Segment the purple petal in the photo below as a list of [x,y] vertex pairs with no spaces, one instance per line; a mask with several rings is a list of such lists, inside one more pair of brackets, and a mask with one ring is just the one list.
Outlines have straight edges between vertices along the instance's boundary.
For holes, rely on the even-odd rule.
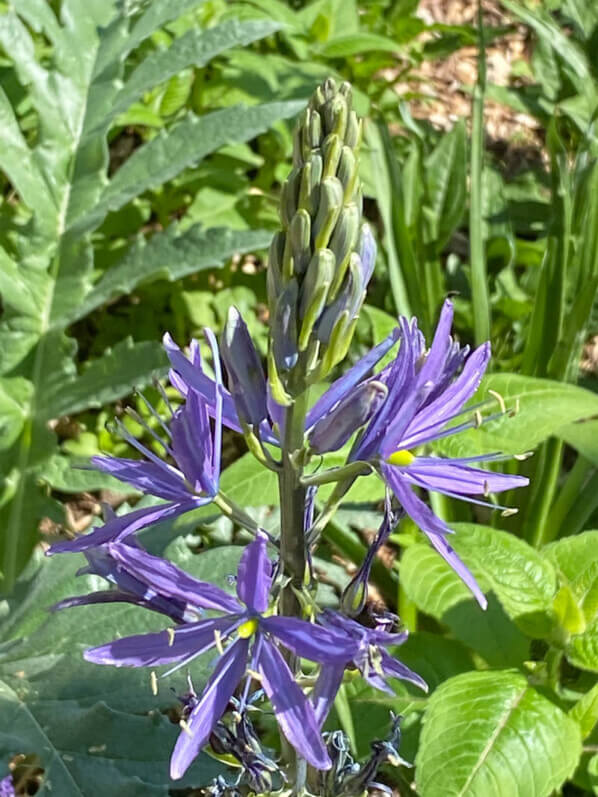
[[450,336],[453,318],[453,305],[449,300],[445,300],[441,312],[432,343],[418,376],[420,384],[430,381],[437,383],[439,378],[443,375],[445,361],[450,353],[452,341]]
[[374,270],[377,251],[376,243],[371,231],[369,224],[364,223],[362,227],[361,233],[359,253],[361,264],[362,276],[364,287],[367,287]]
[[[163,337],[163,344],[173,369],[184,383],[202,396],[208,407],[209,412],[212,417],[216,414],[217,392],[216,383],[186,357],[170,335],[166,333]],[[226,389],[222,387],[223,414],[222,421],[227,427],[240,432],[241,428],[232,397]]]
[[476,349],[467,359],[461,373],[455,380],[452,385],[444,390],[441,395],[420,411],[401,434],[401,439],[394,440],[395,448],[410,448],[422,442],[434,439],[433,434],[435,430],[439,432],[447,421],[471,398],[478,388],[488,364],[491,352],[489,343],[485,343]]
[[434,547],[473,593],[480,605],[485,609],[487,605],[487,601],[472,574],[445,539],[446,535],[451,533],[451,529],[439,518],[432,511],[424,502],[419,499],[404,480],[398,469],[383,465],[382,470],[383,476],[393,491],[406,512],[426,535]]
[[267,419],[267,394],[266,381],[261,361],[243,318],[235,307],[230,307],[221,342],[221,352],[229,378],[229,384],[238,414],[246,423],[258,428],[262,420]]
[[98,455],[91,458],[92,464],[100,470],[130,484],[145,493],[157,496],[170,501],[188,500],[190,496],[180,473],[165,462],[161,466],[153,462]]
[[299,656],[317,662],[329,664],[344,664],[350,661],[356,653],[357,647],[355,640],[341,633],[295,618],[283,616],[273,616],[260,620],[260,627],[277,638],[283,645]]
[[366,423],[378,410],[385,400],[388,392],[387,387],[379,381],[372,380],[359,385],[347,396],[342,400],[326,415],[317,421],[310,433],[309,441],[311,449],[316,453],[324,453],[338,450],[349,440],[354,433]]
[[240,600],[250,609],[259,613],[263,612],[268,608],[270,590],[272,579],[272,564],[267,554],[267,537],[263,534],[259,533],[254,541],[245,548],[239,563],[237,578],[237,593]]
[[209,619],[176,627],[176,628],[155,633],[136,635],[115,640],[104,645],[88,649],[84,653],[84,658],[88,661],[98,664],[133,667],[159,666],[178,661],[191,655],[195,656],[210,649],[215,646],[215,631],[221,634],[230,633],[239,622],[237,618],[226,617]]
[[232,613],[238,613],[244,610],[236,599],[215,585],[194,578],[168,561],[139,549],[124,545],[110,545],[110,553],[126,570],[149,588],[162,595],[179,600],[196,607]]
[[417,686],[428,693],[428,687],[426,683],[420,676],[394,657],[384,650],[380,650],[381,658],[381,666],[385,676],[391,677],[410,682]]
[[313,708],[296,682],[286,662],[274,645],[264,638],[263,640],[257,663],[262,680],[262,685],[273,706],[277,720],[287,740],[308,763],[321,771],[331,768],[331,762],[320,734]]
[[319,729],[324,724],[335,699],[337,693],[342,683],[345,667],[337,664],[338,665],[326,665],[321,669],[310,697],[313,706],[316,719]]
[[361,359],[341,377],[332,384],[316,403],[307,415],[306,428],[310,428],[321,418],[328,413],[333,406],[347,395],[373,368],[379,361],[396,343],[400,335],[400,330],[398,327]]
[[183,730],[177,740],[171,759],[170,773],[172,780],[181,778],[208,740],[214,726],[223,714],[236,687],[245,673],[249,643],[249,639],[239,639],[231,644],[220,658],[212,675],[208,681],[199,701],[192,711],[187,722],[188,730]]
[[478,469],[456,464],[459,461],[439,458],[417,458],[411,465],[401,470],[407,478],[412,478],[420,486],[436,491],[477,495],[514,489],[529,484],[529,478],[516,476]]
[[142,508],[110,520],[102,526],[94,529],[91,533],[80,536],[73,540],[63,541],[56,543],[47,551],[47,555],[70,552],[81,552],[93,547],[111,542],[121,541],[143,528],[166,519],[176,517],[197,508],[200,504],[197,500],[187,502],[180,502]]
[[201,396],[194,391],[190,391],[183,407],[177,410],[170,424],[174,457],[194,491],[214,495],[217,491],[217,475],[213,471],[213,454],[212,435],[208,410],[205,402]]

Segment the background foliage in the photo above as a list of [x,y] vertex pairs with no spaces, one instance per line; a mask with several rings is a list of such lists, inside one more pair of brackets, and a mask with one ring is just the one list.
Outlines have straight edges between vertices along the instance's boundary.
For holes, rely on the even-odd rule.
[[[311,2],[195,0],[18,0],[0,3],[0,564],[5,599],[0,605],[0,777],[10,765],[29,794],[97,794],[172,794],[166,763],[176,728],[168,721],[177,701],[165,690],[155,698],[139,674],[93,667],[81,659],[82,648],[149,623],[134,607],[88,607],[48,616],[52,602],[86,588],[74,559],[44,560],[39,547],[51,534],[80,532],[98,514],[100,498],[120,507],[136,498],[106,476],[72,467],[98,451],[125,452],[108,421],[117,413],[138,437],[145,434],[126,408],[154,423],[134,391],[165,375],[165,362],[158,341],[167,328],[182,345],[206,324],[219,331],[229,304],[238,305],[264,354],[266,312],[264,254],[276,225],[279,187],[290,169],[291,124],[316,82],[330,74],[353,81],[357,110],[368,117],[362,163],[366,210],[381,245],[375,274],[351,356],[384,337],[398,313],[417,314],[429,333],[444,295],[454,291],[459,338],[473,344],[489,335],[494,347],[493,370],[480,389],[481,400],[498,391],[515,414],[437,445],[438,453],[464,455],[495,450],[535,456],[505,466],[531,477],[531,488],[508,498],[520,514],[504,518],[436,497],[434,510],[456,525],[455,546],[490,596],[486,614],[410,524],[404,521],[373,571],[377,595],[413,632],[400,654],[432,687],[427,698],[400,686],[393,701],[353,682],[343,687],[332,724],[341,724],[361,757],[388,722],[389,708],[405,714],[402,755],[416,765],[383,773],[389,784],[422,797],[598,794],[598,530],[598,414],[596,289],[598,285],[598,175],[595,122],[598,99],[598,13],[592,0],[503,1],[486,9],[481,24],[466,10],[458,21],[434,19],[433,4],[411,0],[318,0]],[[382,488],[373,476],[358,482],[327,532],[318,567],[326,575],[321,600],[332,605],[378,522]],[[205,510],[177,525],[153,529],[147,543],[197,575],[235,572],[241,537],[228,523]],[[223,489],[270,527],[277,526],[277,489],[249,455],[226,440]],[[444,97],[437,75],[469,61],[480,67]],[[204,787],[223,767],[204,756],[181,786]],[[492,56],[515,42],[524,43],[501,78]]]

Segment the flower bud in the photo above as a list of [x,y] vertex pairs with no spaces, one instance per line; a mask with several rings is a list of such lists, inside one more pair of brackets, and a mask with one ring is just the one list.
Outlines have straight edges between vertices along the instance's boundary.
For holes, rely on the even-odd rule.
[[279,375],[291,370],[295,364],[298,356],[297,341],[297,325],[296,314],[298,290],[298,285],[296,279],[292,279],[285,287],[279,297],[272,322],[272,348],[274,360]]
[[312,451],[319,454],[338,450],[349,440],[354,433],[366,423],[377,411],[386,398],[388,392],[387,387],[382,383],[374,380],[360,385],[348,396],[342,400],[326,415],[315,424],[309,436],[309,444]]
[[266,382],[261,362],[245,323],[237,309],[230,307],[221,340],[220,352],[226,368],[229,379],[229,385],[240,420],[257,428],[261,421],[267,417],[267,403]]

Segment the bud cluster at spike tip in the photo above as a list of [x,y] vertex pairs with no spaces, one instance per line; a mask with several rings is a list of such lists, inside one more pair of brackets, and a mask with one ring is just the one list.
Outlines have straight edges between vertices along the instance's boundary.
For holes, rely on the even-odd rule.
[[272,325],[272,346],[269,360],[270,382],[278,388],[278,393],[296,394],[307,384],[325,376],[346,354],[374,265],[376,249],[370,229],[362,220],[362,193],[358,174],[361,124],[352,108],[351,87],[346,83],[337,84],[328,78],[314,93],[295,130],[292,171],[282,187],[280,214],[283,229],[275,235],[270,248],[268,272],[268,292]]

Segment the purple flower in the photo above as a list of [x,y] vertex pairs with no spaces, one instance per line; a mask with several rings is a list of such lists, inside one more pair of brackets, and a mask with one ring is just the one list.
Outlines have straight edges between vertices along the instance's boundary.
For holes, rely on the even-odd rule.
[[310,764],[320,769],[328,768],[330,763],[312,707],[295,680],[274,639],[299,656],[323,663],[342,666],[356,654],[355,640],[344,633],[342,628],[320,627],[295,618],[266,616],[272,579],[272,565],[266,554],[266,537],[261,533],[242,553],[237,576],[237,599],[211,584],[196,580],[173,565],[132,546],[117,544],[109,545],[111,556],[151,592],[181,603],[199,612],[204,609],[216,609],[224,616],[183,623],[166,631],[123,638],[86,651],[84,655],[88,661],[119,666],[158,666],[176,663],[175,669],[185,665],[204,652],[217,648],[220,652],[214,671],[192,709],[176,744],[171,761],[171,777],[180,778],[208,740],[216,723],[225,711],[234,691],[249,672],[244,689],[244,701],[248,695],[252,675],[257,673],[264,691],[271,703],[282,731],[293,746]]
[[392,633],[385,630],[386,623],[374,628],[368,628],[341,614],[327,609],[318,618],[320,624],[328,630],[352,639],[355,645],[352,657],[343,663],[324,663],[312,694],[312,700],[319,727],[323,725],[343,678],[345,667],[349,665],[357,669],[369,685],[394,696],[392,688],[387,683],[387,678],[394,678],[410,682],[427,692],[427,685],[423,679],[387,652],[386,646],[402,644],[407,638],[408,632]]
[[[413,452],[418,447],[478,425],[476,420],[454,423],[466,410],[462,409],[478,388],[490,358],[490,347],[487,342],[470,354],[468,347],[461,348],[450,336],[453,313],[452,303],[445,301],[431,348],[426,352],[424,339],[414,319],[411,323],[401,317],[399,331],[400,346],[396,359],[375,376],[375,381],[387,386],[387,396],[354,445],[349,457],[350,461],[368,461],[375,465],[405,511],[428,537],[435,548],[465,582],[482,606],[486,607],[486,600],[472,575],[445,539],[452,531],[413,491],[414,487],[440,492],[448,496],[495,508],[492,504],[473,497],[507,490],[528,484],[528,478],[503,474],[472,467],[473,463],[503,459],[497,454],[465,458],[448,458],[420,455]],[[355,376],[359,371],[359,363],[323,396],[324,400],[334,388],[338,397],[356,386]],[[371,363],[371,352],[362,364]]]
[[13,780],[10,774],[0,780],[0,797],[16,797],[16,792],[14,786]]
[[[96,456],[91,461],[96,467],[129,484],[146,494],[162,498],[166,503],[135,510],[122,516],[114,516],[101,527],[72,541],[59,542],[50,548],[48,554],[84,551],[107,542],[123,540],[141,529],[159,521],[176,517],[211,502],[218,491],[220,473],[223,397],[219,355],[215,338],[209,329],[205,332],[213,354],[215,377],[213,396],[214,432],[210,425],[210,406],[197,391],[188,390],[183,406],[175,411],[168,426],[161,421],[162,428],[168,439],[164,439],[148,428],[176,464],[172,465],[164,461],[130,434],[123,425],[118,423],[122,436],[146,458],[142,460]],[[190,368],[198,379],[207,379],[202,368],[198,343],[194,341],[191,348]]]

